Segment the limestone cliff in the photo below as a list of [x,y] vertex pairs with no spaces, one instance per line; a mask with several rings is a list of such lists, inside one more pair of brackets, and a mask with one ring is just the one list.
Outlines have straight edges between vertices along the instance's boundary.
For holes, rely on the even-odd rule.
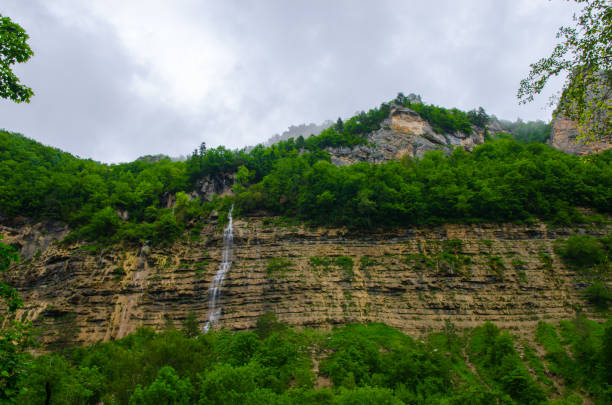
[[[434,228],[406,228],[383,232],[357,233],[341,229],[312,229],[301,226],[288,226],[273,218],[237,218],[234,222],[234,261],[224,281],[220,302],[222,310],[218,327],[239,330],[253,328],[258,317],[273,310],[281,320],[297,326],[329,327],[350,322],[381,321],[413,335],[442,328],[445,320],[450,319],[460,328],[491,321],[522,335],[530,334],[539,320],[571,318],[579,306],[596,318],[580,296],[585,285],[575,273],[563,265],[553,251],[553,242],[576,231],[599,235],[609,232],[609,228],[552,228],[540,223],[531,225],[447,225]],[[163,327],[169,321],[179,324],[192,310],[203,325],[208,317],[208,288],[222,258],[222,232],[217,224],[211,222],[202,231],[199,240],[182,240],[166,248],[116,246],[94,253],[83,243],[64,247],[56,242],[68,231],[58,224],[27,224],[0,227],[6,241],[20,248],[22,261],[9,272],[8,279],[19,288],[26,305],[17,314],[23,319],[31,319],[43,331],[42,340],[49,347],[74,343],[80,344],[119,338],[141,326]]]
[[573,121],[561,116],[554,119],[552,123],[552,128],[551,135],[548,141],[549,145],[572,155],[584,155],[598,153],[612,148],[612,135],[606,139],[599,141],[588,141],[579,138],[579,132],[576,123]]
[[330,152],[332,164],[341,165],[346,165],[362,161],[373,163],[380,163],[390,160],[399,159],[405,156],[421,158],[425,152],[432,150],[443,150],[449,152],[456,146],[461,146],[470,151],[477,145],[484,143],[484,129],[477,128],[470,134],[460,132],[440,134],[435,132],[429,123],[422,118],[419,114],[408,108],[392,104],[389,118],[383,121],[380,129],[367,135],[368,145],[359,145],[353,148],[343,147],[326,149]]
[[595,109],[586,125],[587,127],[598,128],[603,137],[597,141],[587,140],[580,136],[579,130],[576,122],[569,119],[563,114],[563,109],[564,97],[562,96],[554,118],[553,117],[551,135],[548,141],[549,145],[572,155],[584,155],[598,153],[612,148],[612,133],[610,133],[610,125],[612,122],[612,90],[610,72],[602,71],[596,74],[596,81],[587,87],[585,97],[585,101],[589,108]]

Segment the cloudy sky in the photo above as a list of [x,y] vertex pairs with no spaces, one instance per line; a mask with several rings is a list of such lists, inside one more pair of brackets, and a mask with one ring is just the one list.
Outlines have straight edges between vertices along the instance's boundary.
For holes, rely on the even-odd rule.
[[16,104],[0,99],[0,126],[80,156],[107,162],[129,161],[146,154],[188,155],[203,140],[210,146],[224,145],[233,148],[259,143],[293,125],[346,117],[394,98],[398,92],[421,94],[425,102],[468,110],[480,106],[503,119],[550,120],[551,109],[546,107],[549,95],[561,89],[561,78],[551,84],[549,92],[527,106],[519,106],[515,97],[520,79],[528,73],[530,63],[551,53],[559,25],[570,25],[575,4],[560,0],[461,0],[398,1],[214,0],[1,0],[0,12],[27,29],[35,55],[30,61],[14,68],[21,80],[36,92],[30,104]]

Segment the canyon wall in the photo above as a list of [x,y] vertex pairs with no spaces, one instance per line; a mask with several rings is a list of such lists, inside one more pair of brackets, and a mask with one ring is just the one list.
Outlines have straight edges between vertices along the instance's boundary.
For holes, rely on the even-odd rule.
[[[232,265],[223,283],[219,304],[222,308],[217,328],[244,330],[254,327],[258,317],[272,310],[280,320],[293,325],[325,328],[352,322],[384,322],[414,336],[442,328],[448,318],[459,328],[471,327],[489,320],[520,335],[530,335],[539,320],[568,319],[580,308],[592,317],[599,316],[582,300],[581,291],[587,285],[574,271],[565,267],[553,251],[554,242],[575,232],[604,235],[610,228],[553,228],[544,224],[518,225],[514,224],[448,225],[432,228],[407,228],[384,232],[359,233],[341,229],[325,229],[286,224],[275,218],[236,218],[234,222],[234,252]],[[182,240],[163,248],[115,246],[99,252],[84,244],[64,246],[56,242],[68,231],[58,223],[0,227],[6,241],[21,249],[22,261],[8,273],[8,280],[18,287],[26,305],[17,314],[23,319],[31,319],[42,332],[41,340],[48,348],[120,338],[143,325],[161,329],[173,323],[178,327],[191,311],[203,327],[208,317],[208,289],[222,258],[222,226],[209,223],[198,237]]]

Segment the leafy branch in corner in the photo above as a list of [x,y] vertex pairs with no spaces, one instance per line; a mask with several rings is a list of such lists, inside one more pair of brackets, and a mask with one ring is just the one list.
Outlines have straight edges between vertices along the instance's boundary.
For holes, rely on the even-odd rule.
[[33,52],[27,42],[29,37],[24,29],[19,25],[11,21],[10,17],[3,17],[0,13],[0,98],[9,99],[17,103],[24,102],[29,102],[34,93],[31,88],[21,84],[19,78],[15,75],[11,69],[12,64],[25,62],[33,56]]
[[612,6],[608,0],[573,0],[577,3],[585,3],[579,15],[574,14],[575,27],[560,27],[556,37],[562,41],[556,46],[550,56],[530,65],[531,69],[528,77],[521,81],[517,96],[521,104],[532,102],[536,94],[540,94],[551,77],[564,73],[567,77],[555,116],[564,116],[577,122],[582,137],[591,140],[607,139],[612,131]]

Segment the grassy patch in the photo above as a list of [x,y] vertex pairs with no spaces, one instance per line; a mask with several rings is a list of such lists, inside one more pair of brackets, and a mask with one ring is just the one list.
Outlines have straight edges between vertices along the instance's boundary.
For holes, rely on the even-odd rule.
[[269,259],[266,268],[266,272],[269,277],[281,278],[286,277],[286,273],[294,268],[294,263],[290,259],[283,257],[279,257],[277,258],[273,258]]
[[406,257],[406,263],[413,269],[418,271],[429,270],[433,270],[441,274],[453,276],[459,274],[464,276],[469,274],[469,269],[466,267],[472,263],[471,257],[462,253],[463,241],[458,239],[449,239],[439,243],[431,241],[425,244],[421,253],[411,254]]
[[311,256],[309,259],[309,264],[312,270],[319,272],[322,271],[326,271],[330,270],[331,260],[328,258],[316,256]]
[[484,239],[480,239],[479,242],[485,246],[491,249],[493,242],[492,240]]
[[360,259],[360,268],[363,273],[369,278],[371,276],[370,272],[370,268],[376,265],[379,265],[377,261],[371,257],[366,255],[367,256],[362,256]]
[[345,279],[352,282],[354,275],[354,264],[353,259],[347,256],[339,256],[334,258],[314,256],[309,257],[309,264],[312,270],[319,272],[322,271],[341,270],[344,274]]
[[489,269],[495,274],[498,279],[503,279],[503,275],[506,268],[503,262],[503,259],[499,256],[490,256],[488,262]]
[[354,269],[353,271],[354,263],[351,257],[345,256],[340,256],[334,259],[334,264],[342,270],[344,274],[346,280],[352,281],[354,276]]
[[553,265],[552,257],[548,254],[544,253],[540,253],[539,256],[541,264],[541,268],[546,271],[551,271],[553,270],[552,263]]

